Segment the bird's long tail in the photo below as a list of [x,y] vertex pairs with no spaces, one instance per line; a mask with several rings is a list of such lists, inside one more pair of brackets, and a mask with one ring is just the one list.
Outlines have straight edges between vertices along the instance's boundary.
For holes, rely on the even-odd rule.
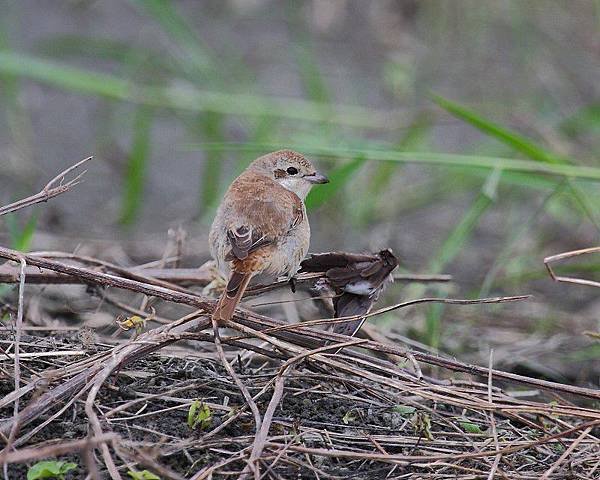
[[221,325],[230,320],[233,316],[235,309],[239,303],[245,291],[252,276],[250,273],[243,273],[232,271],[230,278],[225,289],[218,302],[213,314],[213,319],[218,323],[216,324]]

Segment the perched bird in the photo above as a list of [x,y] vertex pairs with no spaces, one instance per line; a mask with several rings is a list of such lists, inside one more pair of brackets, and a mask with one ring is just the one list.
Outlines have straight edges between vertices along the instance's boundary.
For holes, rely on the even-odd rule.
[[225,290],[219,300],[213,316],[217,323],[221,324],[230,319],[252,277],[263,272],[275,277],[284,275],[291,279],[296,272],[309,247],[310,229],[304,201],[313,184],[327,183],[328,179],[317,171],[310,161],[300,154],[290,150],[281,150],[260,157],[250,164],[246,170],[232,182],[220,205],[209,234],[210,250],[219,270],[228,281]]
[[[398,265],[398,260],[389,248],[374,254],[356,254],[344,252],[332,252],[312,255],[301,262],[300,272],[325,273],[324,285],[319,286],[331,289],[335,294],[333,301],[335,318],[367,315],[387,284],[393,280],[391,273]],[[333,325],[333,332],[351,336],[355,335],[364,322],[365,318],[358,318],[354,320]]]

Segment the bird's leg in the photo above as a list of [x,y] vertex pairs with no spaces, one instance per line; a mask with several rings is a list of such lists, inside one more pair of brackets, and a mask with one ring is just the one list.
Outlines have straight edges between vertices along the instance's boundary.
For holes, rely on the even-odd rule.
[[226,286],[228,280],[224,277],[216,266],[217,265],[212,265],[209,269],[212,278],[211,282],[204,287],[201,294],[208,296],[218,296],[222,293]]
[[291,276],[288,281],[292,293],[296,293],[296,278],[295,276]]

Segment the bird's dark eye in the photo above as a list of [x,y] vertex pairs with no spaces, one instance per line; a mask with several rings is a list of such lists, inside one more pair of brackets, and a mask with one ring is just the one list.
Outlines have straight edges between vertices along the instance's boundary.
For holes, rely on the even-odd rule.
[[299,172],[298,171],[295,167],[288,167],[287,169],[287,173],[290,175],[295,175]]

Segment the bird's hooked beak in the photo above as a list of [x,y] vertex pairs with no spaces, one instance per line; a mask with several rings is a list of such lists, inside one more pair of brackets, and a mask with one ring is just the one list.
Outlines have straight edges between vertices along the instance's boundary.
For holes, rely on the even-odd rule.
[[309,175],[304,175],[304,179],[313,184],[325,184],[329,182],[329,179],[325,176],[319,173],[319,172],[315,172]]

